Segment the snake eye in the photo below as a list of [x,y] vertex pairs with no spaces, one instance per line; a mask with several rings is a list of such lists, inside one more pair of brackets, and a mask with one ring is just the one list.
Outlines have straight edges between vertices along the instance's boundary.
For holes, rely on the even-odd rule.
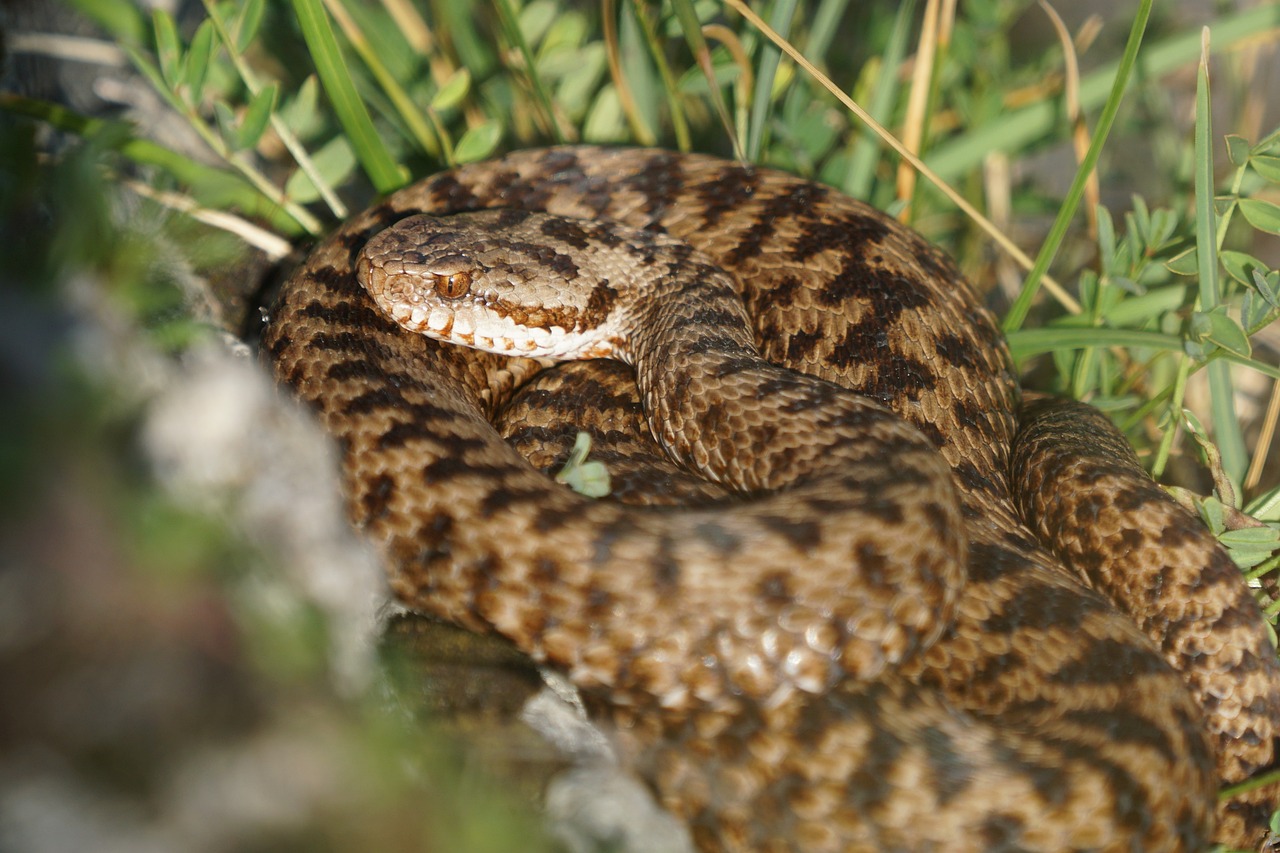
[[434,275],[434,287],[440,296],[450,299],[456,299],[466,294],[470,287],[472,275],[468,272],[464,271],[448,275]]

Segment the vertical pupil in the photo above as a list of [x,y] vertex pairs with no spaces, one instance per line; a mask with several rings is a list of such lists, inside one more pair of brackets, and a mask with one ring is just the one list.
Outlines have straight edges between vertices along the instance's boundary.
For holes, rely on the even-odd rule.
[[435,285],[438,293],[446,298],[456,298],[465,294],[469,288],[470,278],[469,273],[463,272],[445,276],[437,276]]

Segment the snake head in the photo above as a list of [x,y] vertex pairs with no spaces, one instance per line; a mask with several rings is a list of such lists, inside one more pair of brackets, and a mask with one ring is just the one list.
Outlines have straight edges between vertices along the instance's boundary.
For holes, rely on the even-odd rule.
[[502,354],[566,360],[616,356],[617,336],[608,330],[601,307],[613,305],[613,290],[607,277],[573,242],[578,231],[597,227],[590,223],[524,211],[492,210],[437,216],[422,214],[408,217],[372,237],[361,250],[356,263],[357,278],[382,311],[401,327],[446,342]]

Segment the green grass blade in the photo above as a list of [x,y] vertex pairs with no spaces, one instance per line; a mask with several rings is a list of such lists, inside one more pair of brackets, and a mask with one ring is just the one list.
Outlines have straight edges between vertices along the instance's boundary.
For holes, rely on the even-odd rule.
[[1183,344],[1181,337],[1157,332],[1084,326],[1076,327],[1051,326],[1042,328],[1014,330],[1006,334],[1015,359],[1021,361],[1032,356],[1056,350],[1072,350],[1093,347],[1109,347],[1142,348],[1160,351],[1181,352]]
[[[1177,353],[1182,352],[1183,342],[1180,336],[1146,331],[1089,327],[1067,327],[1053,326],[1031,329],[1021,329],[1008,333],[1008,343],[1016,361],[1021,362],[1033,356],[1057,350],[1071,350],[1089,347],[1113,347],[1136,348]],[[1209,356],[1209,364],[1219,360],[1239,365],[1275,379],[1280,379],[1280,367],[1224,350],[1217,350]]]
[[[745,155],[749,162],[759,162],[765,140],[774,83],[781,56],[781,50],[766,40],[760,47],[760,57],[752,100],[748,136]],[[784,38],[788,37],[796,6],[796,0],[781,0],[775,5],[769,20],[770,25]]]
[[[1195,206],[1197,253],[1199,269],[1201,311],[1209,312],[1219,304],[1217,228],[1215,222],[1214,197],[1215,192],[1209,74],[1208,70],[1209,32],[1205,27],[1202,37],[1202,53],[1197,75],[1194,153],[1195,165]],[[1243,434],[1234,410],[1234,395],[1229,363],[1219,360],[1208,365],[1211,411],[1213,419],[1215,441],[1221,454],[1223,469],[1237,487],[1242,482],[1248,463]]]
[[[735,132],[733,122],[714,72],[710,51],[702,31],[692,0],[671,0],[671,5],[675,13],[688,47],[707,82],[710,102],[726,134],[732,141],[735,154],[739,160],[745,159],[741,141]],[[793,5],[794,0],[780,0],[779,6]]]
[[546,132],[558,143],[562,144],[567,141],[563,129],[557,120],[551,97],[537,69],[534,56],[520,27],[518,15],[510,0],[496,0],[495,5],[507,38],[520,53],[524,64],[523,72],[527,78],[541,113]]
[[389,99],[420,149],[430,157],[438,159],[441,155],[441,145],[427,119],[386,66],[376,49],[352,21],[348,33],[348,41]]
[[475,79],[485,79],[493,73],[498,63],[495,57],[496,45],[492,44],[493,40],[477,32],[473,16],[472,3],[455,0],[441,0],[429,5],[426,11],[427,19],[431,20],[433,13],[437,19],[437,26],[441,32],[448,33],[449,40],[456,52],[460,66],[467,68]]
[[[904,0],[898,8],[891,33],[882,56],[881,68],[867,107],[869,113],[879,123],[887,126],[899,90],[899,78],[897,72],[905,57],[917,0]],[[842,189],[848,194],[860,199],[869,199],[877,165],[883,148],[877,136],[863,126],[855,135],[850,159]]]
[[356,155],[374,187],[381,194],[388,193],[406,183],[406,177],[376,132],[368,112],[359,96],[343,59],[340,49],[320,0],[293,0],[294,10],[321,82],[339,120],[347,134]]
[[1068,193],[1059,209],[1058,214],[1029,274],[1003,322],[1005,333],[1019,328],[1024,321],[1041,283],[1069,228],[1085,189],[1086,183],[1096,164],[1116,116],[1135,63],[1154,0],[1142,0],[1137,11],[1111,91],[1096,125],[1089,148],[1078,169]]
[[849,0],[821,0],[811,18],[809,36],[806,46],[806,54],[815,60],[825,58],[831,43],[836,34],[840,22],[849,4]]
[[[334,192],[320,176],[310,156],[301,143],[274,109],[269,117],[273,128],[302,170],[310,179],[336,218],[343,219],[348,215],[347,209]],[[223,44],[233,65],[249,92],[256,95],[261,87],[256,75],[251,69],[238,45],[238,41],[227,28],[212,0],[204,0],[208,18],[202,26],[212,27]],[[249,24],[242,24],[242,28],[249,29]]]
[[602,4],[606,43],[613,39],[617,46],[610,48],[611,72],[620,106],[636,143],[648,147],[656,145],[658,140],[654,128],[658,123],[656,90],[658,86],[654,76],[654,69],[648,60],[642,32],[634,14],[630,11],[635,5],[631,3],[617,3],[612,0],[605,0]]
[[675,75],[666,57],[664,45],[658,31],[657,10],[647,2],[636,2],[631,4],[637,21],[641,29],[652,60],[657,69],[667,103],[678,150],[689,151],[692,147],[691,132],[680,101],[680,95]]
[[[1061,105],[1055,101],[1043,101],[1010,113],[1005,119],[970,131],[950,142],[938,145],[925,160],[944,179],[950,180],[972,172],[992,151],[1024,152],[1063,124]],[[1234,14],[1225,15],[1214,23],[1215,52],[1224,52],[1243,39],[1257,38],[1258,34],[1280,26],[1280,3],[1264,3]],[[1141,65],[1143,76],[1148,79],[1157,78],[1195,60],[1199,50],[1199,33],[1183,33],[1153,44],[1143,53]],[[1081,109],[1087,111],[1095,108],[1107,98],[1110,85],[1119,72],[1120,61],[1105,64],[1082,78],[1079,93]]]

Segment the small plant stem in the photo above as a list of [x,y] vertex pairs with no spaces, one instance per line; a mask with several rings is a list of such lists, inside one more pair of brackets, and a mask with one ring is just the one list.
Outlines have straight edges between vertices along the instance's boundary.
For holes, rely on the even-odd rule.
[[324,89],[362,167],[377,191],[384,194],[402,186],[407,175],[396,162],[377,133],[367,110],[352,81],[327,16],[320,0],[293,0],[293,8]]
[[[1208,63],[1209,53],[1209,30],[1206,26],[1202,32],[1202,50],[1197,76],[1195,139],[1194,145],[1195,175],[1196,234],[1201,310],[1211,311],[1218,306],[1220,297],[1218,277],[1218,232],[1215,226],[1212,133]],[[1207,365],[1211,410],[1216,443],[1222,456],[1222,467],[1233,483],[1237,485],[1242,482],[1247,464],[1243,434],[1234,410],[1234,393],[1229,364],[1220,361]]]
[[1090,176],[1094,169],[1117,113],[1134,66],[1154,0],[1141,0],[1111,91],[1095,129],[1089,149],[1076,172],[1073,182],[1036,260],[1024,282],[1022,289],[1004,318],[1003,327],[1006,332],[1019,328],[1024,321],[1041,284],[1067,232]]
[[[914,166],[954,204],[975,222],[1008,254],[1026,269],[1032,266],[1032,260],[1024,253],[959,193],[942,179],[845,93],[793,46],[775,32],[741,0],[723,0],[785,52],[807,73],[834,96],[852,113],[896,152]],[[1042,278],[1044,284],[1071,313],[1080,313],[1080,304],[1045,274]]]
[[533,93],[547,131],[557,142],[562,144],[568,140],[568,135],[557,118],[552,100],[537,70],[533,54],[520,28],[518,16],[511,0],[496,0],[495,5],[508,39],[519,53],[523,63],[522,71]]
[[678,89],[673,72],[665,57],[661,40],[658,36],[656,22],[653,18],[652,9],[645,0],[637,0],[633,7],[637,19],[660,77],[666,97],[678,149],[682,151],[689,151],[692,146],[692,139],[687,120],[680,103]]
[[347,39],[383,90],[408,128],[419,148],[432,157],[440,157],[441,147],[436,134],[408,95],[389,71],[356,23],[339,0],[325,0],[326,8],[342,30]]
[[622,68],[620,43],[619,42],[616,0],[602,0],[602,28],[608,64],[620,106],[631,130],[639,143],[644,146],[654,146],[658,140],[645,121],[638,107],[630,84]]
[[[751,106],[750,125],[747,137],[745,156],[749,162],[758,162],[764,146],[768,124],[768,113],[772,98],[774,83],[782,53],[776,46],[766,43],[761,46],[756,88]],[[784,38],[788,34],[796,5],[795,0],[786,0],[775,5],[770,16],[771,24]]]
[[1166,426],[1161,436],[1161,440],[1151,467],[1151,475],[1157,479],[1161,476],[1167,463],[1178,429],[1187,380],[1192,369],[1192,360],[1184,355],[1179,358],[1178,369],[1169,404],[1167,409]]
[[[326,204],[337,219],[345,219],[350,212],[320,175],[311,157],[294,134],[273,109],[269,119],[272,128],[303,171],[308,176]],[[205,9],[234,67],[251,95],[257,95],[261,88],[261,84],[236,47],[235,41],[229,33],[212,0],[204,0]]]

